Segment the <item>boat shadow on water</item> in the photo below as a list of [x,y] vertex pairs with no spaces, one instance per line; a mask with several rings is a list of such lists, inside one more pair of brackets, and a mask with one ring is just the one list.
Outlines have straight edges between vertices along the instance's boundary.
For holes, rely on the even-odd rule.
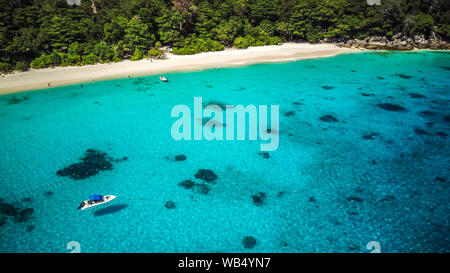
[[100,209],[95,211],[94,214],[95,217],[100,216],[108,215],[109,214],[116,213],[128,207],[128,205],[126,204],[120,204],[116,205],[112,205],[105,208]]

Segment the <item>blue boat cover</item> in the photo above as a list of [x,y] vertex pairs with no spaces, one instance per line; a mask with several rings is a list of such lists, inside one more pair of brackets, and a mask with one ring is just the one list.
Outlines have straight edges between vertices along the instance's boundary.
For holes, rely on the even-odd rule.
[[90,195],[89,198],[90,201],[101,201],[103,199],[101,195]]

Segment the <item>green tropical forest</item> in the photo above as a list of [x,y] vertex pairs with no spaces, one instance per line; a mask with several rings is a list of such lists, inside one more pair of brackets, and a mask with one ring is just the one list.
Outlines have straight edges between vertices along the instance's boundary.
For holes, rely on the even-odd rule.
[[201,52],[222,50],[226,47],[246,48],[252,46],[273,45],[288,41],[305,41],[316,43],[326,38],[337,41],[352,38],[364,38],[370,36],[382,36],[391,37],[397,33],[401,32],[407,35],[437,35],[447,41],[450,36],[450,0],[381,0],[381,5],[368,5],[367,0],[100,0],[80,0],[80,5],[68,5],[78,1],[56,0],[0,0],[0,72],[8,72],[16,70],[23,71],[29,68],[81,65],[120,61],[125,59],[136,60],[144,58],[159,58],[162,53],[161,47],[167,46],[173,48],[173,54],[195,54]]

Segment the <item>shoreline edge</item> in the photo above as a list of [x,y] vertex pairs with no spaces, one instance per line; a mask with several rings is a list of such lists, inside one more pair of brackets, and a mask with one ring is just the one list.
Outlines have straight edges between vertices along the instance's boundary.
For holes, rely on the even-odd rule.
[[223,51],[207,52],[191,55],[179,55],[167,54],[167,58],[162,60],[148,59],[133,61],[128,60],[115,63],[108,63],[80,66],[73,66],[37,69],[31,69],[30,71],[7,74],[0,77],[0,95],[4,95],[41,89],[105,80],[179,72],[188,72],[219,68],[243,66],[262,63],[299,61],[299,60],[330,57],[347,53],[355,53],[367,51],[360,49],[341,48],[332,44],[286,43],[281,45],[270,46],[252,47],[245,49],[237,49],[231,48]]

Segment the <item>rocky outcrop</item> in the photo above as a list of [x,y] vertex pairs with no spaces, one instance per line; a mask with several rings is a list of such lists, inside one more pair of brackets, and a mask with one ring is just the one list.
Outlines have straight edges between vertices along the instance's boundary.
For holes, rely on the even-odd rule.
[[[403,50],[426,49],[431,49],[436,50],[440,49],[445,50],[450,50],[450,44],[441,38],[434,35],[430,36],[428,39],[423,35],[415,35],[411,37],[401,33],[398,33],[389,38],[385,36],[371,36],[364,39],[349,39],[344,41],[340,41],[335,44],[340,47],[353,48],[362,48],[374,50]],[[325,40],[322,42],[331,42],[326,40]]]

